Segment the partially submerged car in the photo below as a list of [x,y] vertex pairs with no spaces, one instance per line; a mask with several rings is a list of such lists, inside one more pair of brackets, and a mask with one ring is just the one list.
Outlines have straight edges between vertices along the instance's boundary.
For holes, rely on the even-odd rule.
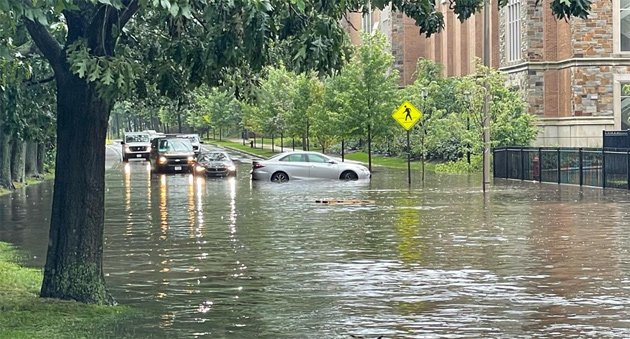
[[267,160],[257,161],[253,162],[251,174],[253,180],[263,180],[275,182],[284,182],[295,179],[302,179],[317,178],[347,180],[369,179],[371,174],[368,168],[360,164],[355,163],[343,162],[318,152],[300,151],[281,153]]
[[163,137],[153,138],[151,142],[150,161],[152,172],[159,173],[170,171],[171,172],[192,172],[196,164],[195,157],[192,146],[189,140],[184,138]]
[[221,177],[234,176],[236,175],[236,167],[234,163],[226,152],[218,151],[213,152],[203,153],[197,158],[196,171],[199,174],[204,174],[207,176]]
[[127,162],[130,159],[144,159],[148,160],[150,153],[150,134],[146,132],[126,132],[123,137],[123,140],[121,141],[122,147],[122,158],[123,162]]

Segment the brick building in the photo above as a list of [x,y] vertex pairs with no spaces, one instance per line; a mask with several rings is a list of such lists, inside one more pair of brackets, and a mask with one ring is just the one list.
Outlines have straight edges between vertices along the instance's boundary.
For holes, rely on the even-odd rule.
[[[574,19],[567,21],[555,19],[549,7],[550,0],[543,0],[536,8],[534,0],[509,0],[507,7],[498,11],[492,0],[490,12],[490,64],[508,75],[510,85],[520,91],[530,107],[530,113],[537,115],[541,131],[536,141],[539,146],[600,147],[602,130],[630,129],[630,92],[623,92],[623,85],[630,82],[630,2],[626,0],[593,0],[591,13],[588,20]],[[448,1],[437,6],[445,15],[445,31],[430,38],[421,37],[412,20],[390,10],[376,11],[371,16],[349,15],[349,22],[360,30],[368,30],[376,26],[390,38],[397,68],[401,71],[403,85],[412,83],[417,58],[429,58],[444,65],[446,75],[464,75],[473,71],[473,58],[482,57],[483,15],[478,14],[461,24],[447,7]],[[360,43],[359,33],[349,28],[353,42]]]

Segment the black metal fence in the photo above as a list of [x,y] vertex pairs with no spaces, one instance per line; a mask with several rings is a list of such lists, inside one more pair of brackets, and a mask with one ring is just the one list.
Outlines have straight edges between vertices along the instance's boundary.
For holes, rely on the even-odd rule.
[[603,146],[605,149],[612,148],[630,148],[630,130],[609,131],[603,130]]
[[505,147],[493,149],[493,163],[494,177],[558,183],[592,186],[630,189],[630,149],[606,148],[601,149],[587,148],[533,148]]

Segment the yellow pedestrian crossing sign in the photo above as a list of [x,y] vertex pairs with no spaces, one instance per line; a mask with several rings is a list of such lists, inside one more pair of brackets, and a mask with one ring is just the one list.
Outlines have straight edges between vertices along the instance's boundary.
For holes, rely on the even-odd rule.
[[392,114],[392,116],[404,129],[409,130],[419,121],[422,116],[422,112],[421,112],[408,101],[404,101]]

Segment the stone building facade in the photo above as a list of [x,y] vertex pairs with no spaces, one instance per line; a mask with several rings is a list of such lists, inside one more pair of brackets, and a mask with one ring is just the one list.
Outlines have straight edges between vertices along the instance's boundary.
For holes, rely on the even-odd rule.
[[[508,74],[511,84],[522,92],[530,108],[530,113],[537,115],[541,129],[537,144],[541,146],[601,147],[603,130],[628,129],[628,107],[623,106],[622,85],[630,80],[630,47],[624,52],[620,42],[626,39],[623,30],[630,36],[630,21],[623,25],[627,13],[620,6],[620,0],[594,0],[588,20],[574,19],[567,21],[555,19],[549,7],[551,0],[545,0],[535,7],[535,0],[510,0],[508,6],[501,11],[499,29],[501,33],[500,44],[500,70]],[[515,46],[519,47],[518,52],[510,54]],[[510,30],[515,24],[521,31]]]
[[[623,91],[623,84],[630,84],[630,2],[618,0],[593,0],[591,14],[587,20],[574,18],[569,21],[559,20],[552,15],[549,0],[543,0],[536,7],[536,0],[508,0],[508,5],[498,11],[491,0],[490,19],[490,64],[507,74],[509,86],[520,91],[529,105],[531,113],[537,116],[541,131],[536,141],[537,146],[590,147],[601,147],[603,130],[630,129],[630,91]],[[403,86],[413,82],[417,58],[429,58],[444,65],[445,75],[452,76],[464,75],[473,72],[474,57],[482,58],[483,45],[483,14],[478,14],[461,24],[447,7],[449,2],[443,1],[437,6],[445,15],[445,31],[428,38],[421,36],[413,21],[399,13],[388,10],[373,12],[370,17],[352,13],[348,17],[348,30],[354,43],[360,43],[360,34],[352,26],[362,30],[379,29],[389,37]]]

